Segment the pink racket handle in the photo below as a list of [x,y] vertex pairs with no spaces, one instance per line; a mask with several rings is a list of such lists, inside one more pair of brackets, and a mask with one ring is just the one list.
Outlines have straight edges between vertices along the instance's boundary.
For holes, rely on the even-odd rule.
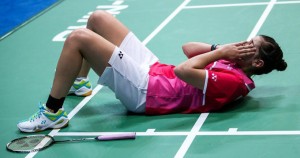
[[102,141],[117,140],[133,139],[137,138],[136,137],[136,133],[135,132],[131,132],[129,133],[125,133],[115,134],[107,135],[103,135],[96,137],[96,139]]

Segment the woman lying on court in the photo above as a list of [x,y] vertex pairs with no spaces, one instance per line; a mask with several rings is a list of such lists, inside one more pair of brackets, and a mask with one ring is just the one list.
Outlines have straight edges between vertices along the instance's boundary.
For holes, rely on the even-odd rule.
[[59,59],[52,88],[47,102],[43,105],[39,105],[39,111],[25,121],[18,123],[18,128],[24,132],[36,132],[51,128],[61,128],[67,126],[69,121],[66,113],[62,107],[66,96],[70,93],[74,93],[79,96],[86,96],[91,94],[92,90],[91,85],[87,77],[90,67],[100,76],[99,83],[107,86],[114,91],[116,96],[129,111],[136,113],[142,113],[150,115],[155,115],[177,113],[197,113],[215,111],[219,110],[227,104],[235,100],[245,96],[255,87],[253,80],[249,77],[256,75],[266,74],[275,69],[281,71],[286,70],[287,64],[283,59],[283,54],[278,44],[270,37],[261,35],[254,37],[251,41],[247,41],[222,45],[213,45],[197,42],[193,42],[183,45],[183,51],[189,59],[177,66],[169,65],[160,63],[158,58],[140,42],[134,34],[114,17],[106,12],[102,11],[96,11],[90,17],[87,25],[87,29],[79,29],[72,32],[66,40]]

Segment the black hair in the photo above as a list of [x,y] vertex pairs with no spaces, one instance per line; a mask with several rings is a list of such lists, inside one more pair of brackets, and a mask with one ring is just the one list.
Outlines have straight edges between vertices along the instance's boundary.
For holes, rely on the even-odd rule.
[[280,47],[276,41],[271,37],[264,35],[258,35],[263,38],[263,41],[260,48],[259,49],[259,58],[264,61],[264,65],[260,68],[256,69],[253,70],[253,73],[257,75],[265,74],[269,73],[275,69],[275,70],[279,71],[283,71],[287,68],[287,64],[283,58],[283,53]]

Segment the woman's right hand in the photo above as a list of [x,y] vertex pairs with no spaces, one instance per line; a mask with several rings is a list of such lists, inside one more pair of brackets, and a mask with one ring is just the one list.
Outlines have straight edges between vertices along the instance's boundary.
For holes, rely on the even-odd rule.
[[219,46],[217,50],[222,54],[222,58],[226,60],[232,61],[234,62],[248,56],[253,56],[256,52],[256,48],[253,43],[252,41],[244,41],[242,42],[227,44]]

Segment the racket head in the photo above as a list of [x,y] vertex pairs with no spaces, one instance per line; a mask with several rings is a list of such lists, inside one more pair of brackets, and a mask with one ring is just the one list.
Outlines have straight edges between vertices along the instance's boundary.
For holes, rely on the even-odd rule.
[[54,138],[48,135],[31,135],[29,136],[21,137],[13,140],[6,145],[6,149],[9,151],[13,152],[26,153],[38,151],[42,150],[50,146],[55,142]]

